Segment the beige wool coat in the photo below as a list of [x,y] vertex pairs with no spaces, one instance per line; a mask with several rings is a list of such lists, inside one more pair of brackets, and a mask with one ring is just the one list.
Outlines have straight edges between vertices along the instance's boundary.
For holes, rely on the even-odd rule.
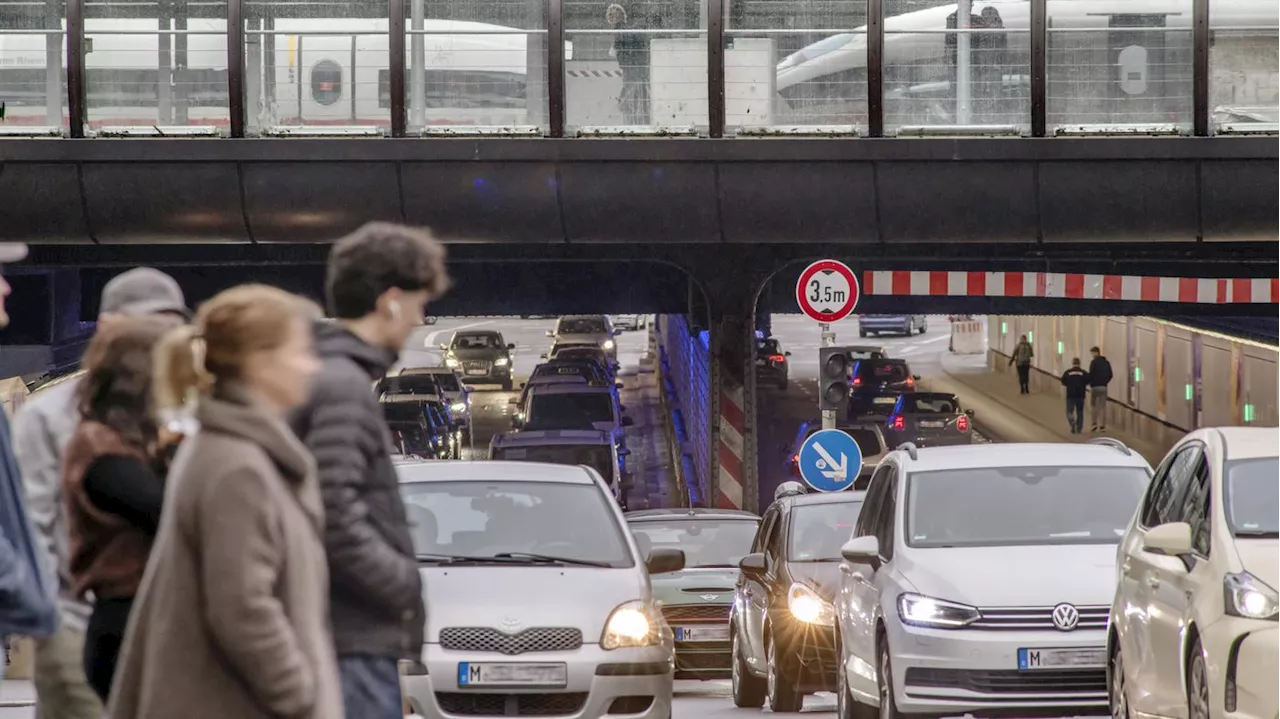
[[201,403],[197,415],[202,428],[184,441],[171,468],[161,522],[140,591],[133,606],[107,709],[111,719],[343,719],[342,700],[330,626],[327,564],[322,542],[323,507],[310,454],[283,422],[251,407],[240,390],[228,385]]

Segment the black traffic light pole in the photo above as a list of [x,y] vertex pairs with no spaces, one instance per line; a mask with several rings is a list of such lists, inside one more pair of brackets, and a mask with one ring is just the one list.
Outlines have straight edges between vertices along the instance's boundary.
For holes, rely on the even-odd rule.
[[[822,430],[837,429],[837,413],[835,409],[821,409],[822,426]],[[835,334],[831,330],[831,324],[823,322],[819,325],[821,332],[821,347],[835,347]]]

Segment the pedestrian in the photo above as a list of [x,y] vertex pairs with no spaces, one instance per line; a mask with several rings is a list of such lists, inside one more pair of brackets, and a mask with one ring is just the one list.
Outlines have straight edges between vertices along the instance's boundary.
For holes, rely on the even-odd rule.
[[1014,349],[1009,361],[1009,365],[1015,365],[1019,381],[1020,394],[1025,395],[1030,393],[1029,384],[1031,365],[1034,354],[1032,346],[1027,335],[1023,334]]
[[146,577],[135,602],[107,708],[113,719],[278,719],[343,719],[343,709],[328,617],[328,579],[322,539],[324,512],[312,459],[284,421],[288,412],[306,400],[309,384],[318,369],[308,321],[297,297],[276,288],[250,284],[223,291],[200,307],[194,325],[173,329],[158,346],[153,397],[157,410],[172,410],[190,402],[199,427],[183,442],[167,478],[165,505]]
[[624,116],[624,125],[641,126],[650,124],[650,62],[651,58],[650,37],[646,32],[646,19],[642,16],[631,17],[621,4],[613,3],[606,8],[605,21],[615,30],[614,41],[610,54],[617,60],[622,76],[622,88],[619,98],[619,104]]
[[[14,454],[7,413],[0,407],[0,645],[9,636],[45,637],[55,632],[57,620],[52,590],[38,554],[37,539],[27,513],[25,494]],[[0,243],[0,267],[20,261],[27,256],[27,246],[17,243]],[[5,302],[12,288],[0,274],[0,329],[10,324]],[[0,657],[0,681],[4,681],[5,663]]]
[[419,657],[423,641],[425,614],[418,565],[390,453],[389,430],[371,387],[382,379],[415,329],[422,324],[427,303],[443,295],[449,283],[444,264],[444,248],[425,231],[384,223],[370,223],[335,243],[327,264],[326,290],[330,314],[336,321],[316,324],[316,347],[323,364],[309,401],[293,416],[293,428],[314,455],[326,508],[325,541],[330,570],[332,623],[347,716],[360,719],[390,719],[403,716],[398,659]]
[[[84,670],[84,635],[91,611],[91,603],[75,597],[70,576],[66,516],[62,495],[62,455],[80,419],[76,397],[84,373],[83,369],[34,392],[14,418],[15,451],[24,479],[32,520],[38,535],[51,586],[56,586],[59,623],[57,633],[36,642],[34,678],[39,719],[99,719],[103,711],[102,703],[87,681]],[[171,276],[153,268],[141,267],[124,272],[108,281],[101,294],[96,331],[100,332],[119,320],[142,316],[168,317],[181,322],[189,316],[182,290]]]
[[93,608],[84,634],[83,667],[88,683],[103,702],[107,699],[129,615],[144,573],[159,522],[164,495],[162,456],[158,431],[149,409],[153,351],[161,338],[175,323],[158,317],[142,317],[115,322],[94,336],[84,356],[86,373],[78,386],[77,411],[80,420],[63,456],[62,493],[68,529],[68,568],[75,596],[82,598],[93,592]]
[[1081,367],[1081,361],[1078,357],[1072,359],[1072,366],[1062,374],[1060,380],[1065,389],[1066,405],[1066,412],[1071,433],[1080,434],[1083,428],[1085,399],[1088,391],[1089,374]]
[[1105,431],[1108,396],[1108,386],[1114,377],[1110,362],[1102,355],[1099,347],[1093,346],[1090,351],[1092,357],[1089,368],[1090,404],[1092,419],[1092,431]]

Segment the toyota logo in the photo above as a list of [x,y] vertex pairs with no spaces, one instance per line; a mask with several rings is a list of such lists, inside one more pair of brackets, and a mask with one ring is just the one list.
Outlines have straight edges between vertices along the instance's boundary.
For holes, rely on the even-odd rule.
[[501,620],[501,631],[508,633],[514,633],[520,628],[521,624],[520,620],[510,617],[508,617]]
[[1052,614],[1052,620],[1055,627],[1061,631],[1069,631],[1073,630],[1077,627],[1079,620],[1079,613],[1076,607],[1067,603],[1061,603],[1054,607]]

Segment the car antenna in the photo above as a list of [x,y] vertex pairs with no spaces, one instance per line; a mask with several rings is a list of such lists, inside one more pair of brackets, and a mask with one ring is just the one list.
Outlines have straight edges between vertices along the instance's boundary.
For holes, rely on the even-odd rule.
[[1097,445],[1108,446],[1117,449],[1127,456],[1132,456],[1132,451],[1124,443],[1117,439],[1109,437],[1098,437],[1088,440],[1088,443]]

